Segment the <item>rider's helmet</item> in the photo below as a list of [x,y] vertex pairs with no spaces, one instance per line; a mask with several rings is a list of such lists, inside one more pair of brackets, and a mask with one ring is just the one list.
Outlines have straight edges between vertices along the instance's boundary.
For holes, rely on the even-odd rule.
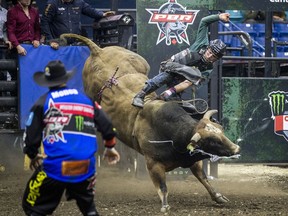
[[210,48],[213,53],[214,54],[219,58],[221,58],[224,54],[226,51],[226,45],[223,41],[219,39],[215,39],[215,40],[210,41],[208,48]]

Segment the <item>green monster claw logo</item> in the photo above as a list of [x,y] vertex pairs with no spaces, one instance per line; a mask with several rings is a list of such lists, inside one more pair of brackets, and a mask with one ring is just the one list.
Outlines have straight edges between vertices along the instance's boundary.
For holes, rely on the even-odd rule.
[[282,115],[284,115],[283,114],[285,110],[285,99],[286,93],[282,91],[276,91],[278,92],[273,92],[269,93],[270,103],[271,109],[273,116]]
[[82,131],[84,128],[84,117],[82,116],[75,116],[76,124],[76,128],[78,131]]

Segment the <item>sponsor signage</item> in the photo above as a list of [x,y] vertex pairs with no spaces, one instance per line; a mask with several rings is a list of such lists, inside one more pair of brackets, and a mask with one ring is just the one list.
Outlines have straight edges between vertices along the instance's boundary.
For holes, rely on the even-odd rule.
[[224,0],[215,0],[214,4],[211,9],[218,10],[224,10],[222,9],[229,10],[255,10],[274,11],[284,11],[288,10],[288,0],[240,0],[242,1],[236,0],[228,0],[230,1]]
[[288,92],[287,79],[275,78],[234,78],[222,78],[223,82],[223,92],[222,109],[223,111],[222,124],[225,130],[225,134],[234,142],[238,143],[241,148],[241,157],[239,160],[242,162],[288,163]]
[[187,33],[187,26],[193,24],[199,10],[189,10],[185,7],[177,2],[177,0],[169,0],[158,8],[148,8],[146,9],[150,14],[149,24],[156,24],[158,28],[159,32],[158,38],[156,44],[156,45],[165,40],[166,45],[168,46],[172,44],[174,45],[179,44],[185,43],[188,45],[190,45],[189,39]]
[[288,103],[288,92],[280,91],[274,91],[270,93],[269,94],[269,100],[271,108],[272,118],[274,121],[274,132],[276,135],[283,136],[288,142],[288,108],[286,104]]

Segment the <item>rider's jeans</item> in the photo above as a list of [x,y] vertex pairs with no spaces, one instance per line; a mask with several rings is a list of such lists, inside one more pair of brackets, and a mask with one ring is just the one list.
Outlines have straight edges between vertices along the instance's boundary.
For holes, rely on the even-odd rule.
[[184,80],[183,77],[181,77],[178,75],[174,73],[171,73],[159,71],[159,74],[154,77],[153,78],[146,81],[146,82],[151,88],[156,89],[162,87],[163,85],[167,85],[169,87],[173,87],[173,86],[178,84]]

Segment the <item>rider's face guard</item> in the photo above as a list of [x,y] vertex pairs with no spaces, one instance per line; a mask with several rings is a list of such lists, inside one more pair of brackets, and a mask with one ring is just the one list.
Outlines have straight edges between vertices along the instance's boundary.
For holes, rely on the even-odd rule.
[[222,57],[220,57],[214,53],[212,49],[209,47],[208,47],[203,54],[203,58],[204,58],[206,62],[214,63],[216,61],[220,58]]

